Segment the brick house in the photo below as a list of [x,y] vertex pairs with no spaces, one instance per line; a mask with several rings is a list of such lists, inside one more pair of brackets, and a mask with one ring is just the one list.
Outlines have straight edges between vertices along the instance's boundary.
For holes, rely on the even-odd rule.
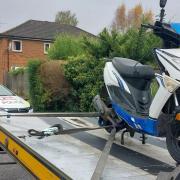
[[65,33],[77,36],[81,34],[85,34],[89,36],[93,36],[94,37],[95,36],[79,28],[70,25],[60,24],[55,22],[39,21],[34,20],[30,20],[18,26],[3,33],[0,33],[0,83],[5,83],[6,77],[6,73],[11,69],[15,67],[19,67],[26,66],[28,60],[34,58],[38,58],[43,60],[47,58],[47,51],[53,41],[58,34]]

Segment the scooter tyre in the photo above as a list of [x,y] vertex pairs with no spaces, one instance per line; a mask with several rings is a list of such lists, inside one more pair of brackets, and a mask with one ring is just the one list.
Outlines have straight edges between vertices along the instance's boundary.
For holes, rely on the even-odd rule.
[[180,138],[180,123],[175,123],[174,125],[170,125],[167,127],[166,140],[167,148],[170,154],[175,161],[179,164],[180,164],[180,139],[178,143],[177,137],[178,138]]

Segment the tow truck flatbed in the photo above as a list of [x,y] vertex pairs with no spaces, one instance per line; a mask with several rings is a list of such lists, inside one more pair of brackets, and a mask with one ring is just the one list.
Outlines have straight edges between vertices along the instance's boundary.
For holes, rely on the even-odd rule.
[[[42,130],[49,127],[51,125],[59,123],[63,124],[66,128],[73,127],[81,127],[85,126],[94,127],[95,125],[86,119],[78,118],[54,118],[22,117],[12,117],[10,118],[0,117],[0,142],[7,151],[34,176],[39,179],[66,179],[87,180],[91,178],[102,150],[101,144],[103,139],[105,140],[109,135],[103,130],[96,130],[86,133],[79,133],[76,135],[61,135],[46,137],[42,139],[38,139],[37,137],[28,137],[27,130],[31,129]],[[168,170],[170,171],[175,167],[175,163],[168,154],[167,150],[149,145],[149,144],[143,146],[138,142],[129,141],[127,137],[127,147],[129,146],[130,152],[133,148],[138,152],[141,147],[142,158],[144,158],[147,152],[150,157],[154,153],[155,160],[149,159],[143,159],[144,169],[134,164],[139,162],[132,163],[126,162],[125,158],[129,159],[131,155],[128,150],[121,159],[112,152],[108,159],[106,167],[103,174],[103,179],[111,179],[115,180],[128,179],[146,179],[152,180],[157,178],[157,173],[164,169],[164,171]],[[123,151],[124,149],[118,143],[118,138],[117,136],[116,146]],[[96,142],[89,142],[93,139],[90,137],[86,143],[86,138],[92,136],[96,139]],[[146,163],[149,163],[149,167],[146,167]],[[155,170],[153,170],[152,166],[156,166]],[[162,156],[164,160],[160,161]],[[147,169],[151,167],[151,170]]]

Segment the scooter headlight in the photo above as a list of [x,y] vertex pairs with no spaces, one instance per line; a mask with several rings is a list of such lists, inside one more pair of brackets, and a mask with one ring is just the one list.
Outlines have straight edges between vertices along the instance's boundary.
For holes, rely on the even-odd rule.
[[180,88],[180,82],[177,81],[173,79],[166,75],[164,75],[163,80],[164,80],[164,84],[167,90],[171,93],[173,93],[179,86]]

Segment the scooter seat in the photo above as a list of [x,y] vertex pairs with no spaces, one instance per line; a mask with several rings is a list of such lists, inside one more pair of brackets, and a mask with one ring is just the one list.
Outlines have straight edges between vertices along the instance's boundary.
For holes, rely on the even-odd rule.
[[154,69],[147,65],[142,65],[140,62],[133,60],[125,58],[115,57],[114,59],[113,57],[112,63],[115,68],[120,74],[121,76],[129,78],[138,78],[149,79],[153,79],[155,76]]

